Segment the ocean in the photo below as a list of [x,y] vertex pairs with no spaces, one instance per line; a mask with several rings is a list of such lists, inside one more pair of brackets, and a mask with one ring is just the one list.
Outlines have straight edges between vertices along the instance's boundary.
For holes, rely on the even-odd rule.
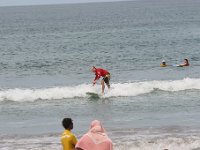
[[[96,119],[101,121],[109,136],[113,142],[114,150],[196,150],[200,149],[200,75],[200,1],[196,0],[138,0],[138,1],[94,3],[32,6],[0,7],[0,131],[0,150],[47,150],[52,149],[61,150],[60,136],[64,129],[61,124],[62,118],[71,117],[74,123],[74,128],[72,132],[79,138],[88,131],[91,121]],[[91,86],[95,75],[89,70],[93,66],[103,68],[111,72],[111,90],[105,89],[105,95],[98,97],[87,95],[87,92],[101,93],[100,80],[97,85]],[[174,65],[182,63],[186,57],[190,63],[190,67],[174,67]],[[168,67],[159,67],[163,59],[168,63]]]

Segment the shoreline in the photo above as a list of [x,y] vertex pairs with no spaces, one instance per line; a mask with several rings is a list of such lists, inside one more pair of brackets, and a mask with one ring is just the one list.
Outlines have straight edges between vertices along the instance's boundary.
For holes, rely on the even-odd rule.
[[[162,149],[177,150],[181,148],[185,150],[195,149],[200,147],[200,131],[199,129],[198,134],[193,129],[193,133],[191,135],[191,131],[188,130],[186,135],[185,133],[181,135],[181,132],[179,135],[178,131],[181,131],[174,128],[172,133],[160,133],[160,134],[155,131],[148,131],[141,130],[142,134],[137,134],[137,130],[133,129],[132,134],[129,132],[127,132],[131,130],[124,130],[125,134],[123,132],[123,135],[119,136],[121,133],[117,133],[118,136],[116,137],[116,133],[108,132],[109,137],[110,137],[113,142],[115,150],[138,150],[142,149],[149,150],[156,150],[156,149],[160,150]],[[21,136],[17,135],[13,135],[8,137],[5,136],[7,135],[0,135],[1,145],[0,143],[0,148],[5,149],[12,149],[12,148],[24,150],[28,148],[33,148],[36,150],[38,150],[42,148],[43,150],[52,149],[61,149],[60,138],[61,133],[48,133],[50,134],[32,135],[34,136],[26,135]],[[81,136],[81,134],[77,136],[78,140]],[[182,131],[186,131],[184,128]],[[175,130],[178,133],[174,133]]]

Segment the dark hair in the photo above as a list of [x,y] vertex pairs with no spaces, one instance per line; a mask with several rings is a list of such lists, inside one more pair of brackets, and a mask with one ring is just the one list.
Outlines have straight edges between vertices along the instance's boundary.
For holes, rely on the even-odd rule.
[[72,119],[70,118],[64,118],[62,122],[63,127],[66,129],[72,128],[71,127],[71,125],[73,125]]

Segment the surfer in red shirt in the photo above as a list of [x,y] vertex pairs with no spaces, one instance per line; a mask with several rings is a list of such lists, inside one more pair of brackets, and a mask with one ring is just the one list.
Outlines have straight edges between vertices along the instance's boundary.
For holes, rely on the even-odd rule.
[[95,73],[95,76],[96,74],[94,81],[93,79],[93,84],[94,86],[96,82],[99,78],[103,77],[102,81],[101,79],[102,90],[102,94],[104,94],[104,90],[105,88],[104,81],[109,89],[110,87],[109,81],[110,79],[110,73],[108,71],[101,68],[97,68],[93,66],[91,70],[91,71]]

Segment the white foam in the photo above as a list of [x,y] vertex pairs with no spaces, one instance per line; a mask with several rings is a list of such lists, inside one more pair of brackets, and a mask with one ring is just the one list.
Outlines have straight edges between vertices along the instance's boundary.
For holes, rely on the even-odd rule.
[[137,96],[137,95],[149,93],[157,89],[165,91],[169,91],[174,92],[179,91],[196,89],[199,90],[200,88],[200,79],[199,79],[186,78],[182,80],[164,81],[148,81],[142,82],[126,83],[120,84],[122,83],[116,84],[112,84],[112,88],[113,87],[106,95],[107,97],[114,96]]
[[[99,85],[94,86],[94,87],[89,84],[83,84],[75,86],[57,87],[46,88],[34,89],[20,89],[20,88],[1,90],[0,93],[0,101],[7,100],[22,102],[25,101],[34,101],[40,99],[44,100],[45,99],[51,100],[52,99],[62,99],[66,98],[83,97],[87,97],[87,92],[101,93],[101,86]],[[200,79],[198,78],[194,79],[190,78],[186,78],[182,80],[164,81],[147,81],[141,82],[123,83],[119,83],[111,84],[112,88],[108,91],[106,91],[106,93],[105,97],[131,96],[137,96],[137,95],[149,93],[157,89],[165,91],[170,91],[174,92],[178,91],[195,89],[199,90],[200,88]]]
[[[176,137],[172,135],[168,137],[160,136],[156,137],[152,137],[144,136],[140,135],[133,139],[129,138],[123,139],[123,137],[118,137],[118,139],[111,137],[114,146],[114,150],[165,150],[163,149],[172,150],[196,150],[200,148],[200,137],[198,136],[187,135],[183,137]],[[60,135],[45,135],[45,134],[42,136],[22,136],[24,137],[17,136],[5,137],[0,137],[1,142],[0,149],[5,150],[11,150],[16,149],[25,150],[30,149],[39,150],[43,149],[44,150],[54,149],[55,150],[61,150]]]
[[55,87],[51,88],[33,89],[21,89],[17,88],[15,89],[11,89],[0,91],[0,101],[4,100],[21,101],[32,101],[40,99],[49,99],[47,100],[56,99],[70,98],[77,97],[85,97],[87,92],[96,92],[95,89],[97,89],[92,87],[89,85],[83,84],[81,85],[69,87]]
[[122,142],[118,141],[119,142],[115,143],[115,150],[193,150],[191,149],[195,150],[200,149],[200,141],[199,143],[200,138],[196,136],[189,136],[185,137],[167,137],[165,138],[161,137],[150,139],[144,138],[126,141]]

